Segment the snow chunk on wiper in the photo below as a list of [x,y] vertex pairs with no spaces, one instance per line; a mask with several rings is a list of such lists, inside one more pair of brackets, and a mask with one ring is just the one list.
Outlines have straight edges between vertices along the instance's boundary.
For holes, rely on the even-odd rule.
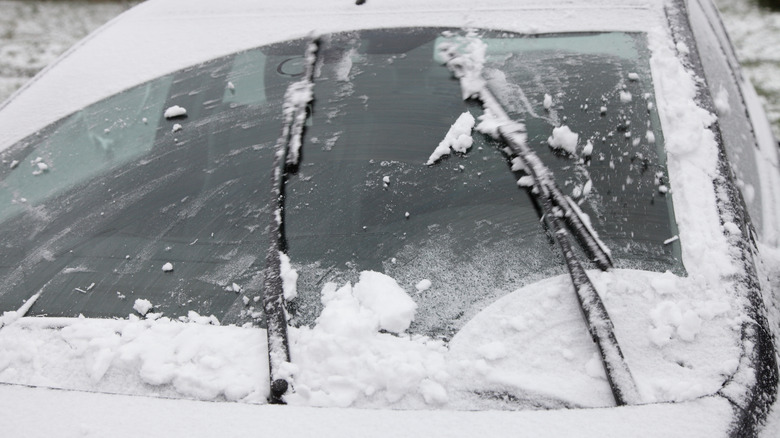
[[471,133],[475,123],[475,118],[468,112],[464,112],[450,128],[445,137],[434,150],[425,164],[432,165],[445,155],[450,154],[451,150],[462,153],[466,153],[473,143]]
[[475,31],[469,31],[466,36],[453,37],[448,40],[437,45],[437,57],[439,61],[445,64],[455,77],[459,79],[464,100],[479,95],[486,85],[482,74],[487,46],[477,35]]

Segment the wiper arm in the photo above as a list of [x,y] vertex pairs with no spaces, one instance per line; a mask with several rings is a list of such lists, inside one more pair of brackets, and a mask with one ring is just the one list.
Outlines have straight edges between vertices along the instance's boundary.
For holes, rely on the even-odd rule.
[[605,271],[614,266],[609,250],[598,237],[588,223],[583,220],[583,214],[576,205],[569,197],[563,194],[555,181],[552,173],[543,163],[534,151],[527,145],[524,125],[512,122],[500,104],[485,85],[478,95],[485,106],[499,122],[499,133],[513,154],[519,158],[530,175],[539,186],[536,191],[544,190],[551,199],[553,205],[563,211],[563,218],[581,247],[592,261],[601,269]]
[[277,140],[272,179],[271,204],[276,207],[272,214],[269,230],[270,243],[266,256],[266,265],[263,289],[263,301],[266,320],[270,385],[269,402],[273,404],[284,404],[283,396],[287,392],[289,385],[285,364],[290,362],[286,303],[281,275],[281,254],[285,249],[284,224],[285,193],[284,189],[288,168],[298,165],[304,124],[308,114],[307,108],[313,97],[313,81],[320,41],[316,39],[308,45],[306,53],[306,70],[303,78],[288,87],[283,105],[284,123],[281,137]]
[[614,326],[598,293],[584,270],[571,246],[568,232],[560,219],[563,218],[583,248],[603,271],[613,266],[609,252],[586,223],[578,209],[559,189],[552,174],[526,142],[527,135],[523,124],[512,121],[489,89],[482,75],[482,60],[486,46],[480,41],[471,40],[466,48],[473,52],[465,56],[457,54],[454,45],[443,46],[443,55],[447,57],[446,65],[460,81],[464,99],[475,98],[482,102],[486,114],[494,118],[499,136],[507,145],[512,155],[517,156],[534,181],[534,189],[543,210],[543,217],[562,251],[587,327],[600,353],[608,382],[617,405],[636,404],[641,401],[636,385],[615,336]]
[[[517,155],[526,160],[527,168],[534,179],[535,188],[539,193],[545,220],[561,250],[585,320],[590,334],[600,353],[609,385],[617,405],[638,404],[641,400],[632,375],[615,335],[613,323],[599,294],[573,250],[568,237],[569,233],[559,217],[567,215],[556,205],[554,192],[543,181],[553,178],[543,170],[545,169],[533,166],[541,164],[534,153],[529,160],[527,156]],[[502,125],[499,129],[502,139],[513,149],[528,149],[525,145],[525,131],[520,124],[513,123]]]

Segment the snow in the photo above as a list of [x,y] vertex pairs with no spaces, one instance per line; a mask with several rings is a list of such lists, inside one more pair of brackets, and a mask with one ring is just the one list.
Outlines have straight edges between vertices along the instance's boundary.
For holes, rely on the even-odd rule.
[[432,285],[432,284],[431,280],[427,279],[423,279],[418,282],[415,286],[418,292],[423,292],[429,289]]
[[[346,409],[328,409],[294,406],[261,406],[237,403],[217,403],[28,388],[2,385],[0,389],[0,410],[14,420],[5,422],[4,433],[8,436],[23,436],[33,438],[48,438],[54,436],[109,436],[117,438],[130,438],[138,436],[139,430],[153,431],[154,435],[200,437],[255,435],[259,429],[291,436],[317,436],[325,438],[344,436],[370,436],[378,438],[394,438],[406,436],[469,438],[480,436],[511,436],[520,431],[533,431],[534,437],[545,438],[568,436],[584,437],[629,436],[640,438],[664,436],[670,438],[698,436],[709,437],[725,435],[732,410],[723,398],[712,397],[683,404],[664,404],[602,410],[505,411],[490,410],[481,411]],[[426,385],[420,388],[432,397],[437,392]]]
[[717,110],[720,115],[727,115],[731,110],[729,102],[729,97],[728,92],[725,87],[721,86],[718,90],[713,97],[715,106]]
[[561,149],[571,154],[575,154],[579,135],[571,131],[569,127],[564,125],[559,127],[553,128],[552,136],[549,137],[547,141],[550,146],[554,149]]
[[[523,11],[536,18],[520,24],[505,11],[517,7],[509,0],[487,14],[486,26],[536,32],[609,28],[647,31],[653,56],[651,64],[668,156],[670,192],[664,184],[658,190],[673,197],[683,252],[688,277],[628,271],[590,272],[607,303],[644,400],[689,402],[604,410],[571,410],[540,412],[487,412],[310,410],[299,406],[276,407],[189,402],[28,389],[2,385],[5,412],[19,412],[18,406],[28,406],[23,426],[11,423],[10,435],[51,436],[74,428],[73,418],[81,418],[84,430],[97,435],[137,433],[138,420],[156,432],[210,434],[205,424],[220,423],[220,433],[256,426],[256,412],[270,412],[264,423],[278,421],[277,430],[294,431],[347,417],[347,426],[360,425],[374,435],[474,435],[495,431],[498,436],[528,429],[538,436],[609,435],[713,436],[725,434],[732,408],[721,398],[692,399],[714,393],[738,367],[741,306],[724,279],[736,272],[723,231],[733,235],[741,231],[733,223],[720,224],[712,182],[718,150],[708,127],[715,117],[694,104],[696,79],[677,60],[666,31],[652,26],[665,22],[662,10],[644,2],[601,2],[571,6],[567,14],[583,20],[562,20],[559,11],[540,3]],[[323,406],[459,408],[474,407],[474,400],[502,408],[507,406],[473,396],[475,389],[531,391],[584,406],[609,406],[611,401],[597,354],[585,330],[565,276],[534,284],[498,300],[469,322],[449,344],[405,332],[413,323],[415,303],[395,280],[378,272],[363,272],[355,285],[327,283],[322,294],[324,309],[315,327],[291,328],[294,392],[289,397],[289,404]],[[80,390],[263,403],[269,380],[257,372],[267,368],[263,330],[220,326],[217,318],[191,313],[181,321],[164,315],[149,319],[131,317],[124,321],[67,320],[54,329],[55,319],[19,318],[0,330],[0,381],[22,384],[49,385]],[[393,5],[377,0],[364,5],[347,20],[323,25],[332,5],[266,5],[268,9],[243,1],[243,14],[218,16],[214,22],[235,26],[235,33],[213,42],[196,32],[169,33],[170,22],[149,20],[149,32],[132,41],[151,53],[148,72],[115,58],[102,60],[117,81],[107,85],[90,78],[88,70],[78,81],[70,76],[78,59],[62,62],[63,71],[28,87],[32,94],[1,110],[0,129],[17,122],[23,128],[1,129],[0,147],[68,111],[60,102],[29,115],[30,103],[57,90],[70,94],[69,83],[95,83],[94,88],[75,87],[68,104],[80,105],[141,78],[154,76],[183,60],[204,59],[226,51],[306,33],[314,23],[333,29],[395,20],[406,25],[459,23],[476,12],[465,2],[437,2],[421,13],[405,0]],[[139,10],[181,14],[183,26],[195,29],[207,24],[197,18],[204,8],[198,2],[150,2]],[[300,30],[281,30],[277,23],[260,29],[242,18],[263,15],[300,17]],[[83,58],[128,34],[121,22],[104,31],[108,42],[84,42]],[[575,154],[578,136],[564,126],[550,137],[550,144]],[[157,65],[150,42],[168,41],[177,51]],[[491,132],[489,114],[480,118],[479,132]],[[203,51],[182,50],[180,43],[203,44]],[[613,19],[627,8],[633,16],[619,21]],[[453,6],[449,12],[433,11],[437,5]],[[776,259],[767,270],[776,274]],[[47,421],[33,420],[42,411]],[[134,50],[118,51],[123,57]]]
[[179,117],[186,115],[187,113],[186,109],[180,106],[176,105],[175,105],[168,108],[164,111],[164,116],[167,120],[168,119]]
[[587,140],[585,147],[583,149],[583,155],[587,157],[592,155],[593,149],[593,144],[591,140]]
[[543,105],[546,110],[548,110],[551,108],[552,104],[552,96],[548,94],[545,94],[544,96]]
[[[298,274],[296,270],[292,268],[289,256],[281,251],[280,254],[280,275],[282,279],[284,296],[285,300],[290,301],[297,297],[297,286]],[[241,291],[239,290],[235,292]]]
[[465,112],[460,115],[456,121],[449,129],[444,138],[434,150],[425,164],[430,165],[435,163],[444,156],[450,154],[451,150],[461,153],[466,153],[473,143],[471,132],[475,124],[475,119],[469,112]]
[[165,272],[172,272],[174,268],[173,269],[173,264],[169,262],[167,262],[162,266],[162,270]]
[[[293,386],[297,389],[286,398],[289,404],[348,407],[392,406],[399,407],[443,406],[460,409],[474,405],[474,390],[529,391],[584,406],[610,406],[613,398],[601,374],[593,372],[592,357],[598,353],[586,330],[566,274],[521,289],[498,300],[475,317],[447,344],[424,336],[402,334],[414,319],[416,304],[391,276],[366,270],[355,285],[327,283],[322,290],[323,309],[314,327],[290,328]],[[268,380],[258,376],[258,370],[267,370],[264,330],[220,325],[216,318],[191,312],[179,319],[159,315],[152,319],[107,320],[24,317],[0,330],[0,381],[95,391],[215,400],[239,400],[252,403],[263,402],[268,391]],[[646,401],[687,400],[714,392],[723,383],[722,363],[737,356],[739,324],[729,323],[737,314],[721,292],[699,289],[695,279],[649,272],[617,270],[610,272],[589,272],[611,313],[635,377]],[[141,314],[152,306],[147,300],[135,302]],[[689,364],[691,369],[678,366],[678,360]],[[492,406],[504,406],[497,399]]]
[[408,329],[413,319],[417,305],[393,278],[381,273],[372,271],[365,271],[360,273],[360,280],[354,285],[353,292],[356,299],[367,309],[375,313],[378,319],[379,328],[395,333],[399,333]]
[[520,178],[519,178],[517,182],[518,186],[523,187],[531,187],[534,185],[535,181],[533,177],[529,175],[526,175]]
[[133,309],[143,316],[147,314],[153,307],[152,303],[148,300],[144,299],[137,299],[133,305]]

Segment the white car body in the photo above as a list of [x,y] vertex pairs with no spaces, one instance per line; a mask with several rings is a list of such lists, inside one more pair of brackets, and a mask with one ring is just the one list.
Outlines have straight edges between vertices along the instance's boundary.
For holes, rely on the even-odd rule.
[[[717,310],[718,292],[730,290],[744,272],[734,253],[740,229],[718,213],[723,201],[713,180],[718,174],[718,144],[710,128],[718,116],[696,102],[696,75],[684,61],[691,48],[674,39],[668,16],[680,11],[672,0],[602,0],[578,2],[569,0],[499,0],[480,2],[457,0],[370,0],[359,6],[348,0],[280,2],[240,0],[151,0],[126,12],[83,40],[0,106],[0,151],[79,109],[138,84],[189,66],[242,50],[317,34],[372,28],[433,27],[496,29],[532,35],[572,32],[637,32],[647,35],[657,106],[665,136],[669,175],[687,278],[671,280],[661,274],[644,276],[630,271],[590,275],[605,289],[614,284],[654,285],[664,297],[648,299],[650,311],[669,301],[678,304],[684,320],[673,325],[678,331],[693,311],[704,328],[695,332],[696,340],[663,351],[647,340],[647,331],[660,329],[655,316],[631,313],[635,302],[614,300],[616,326],[631,326],[626,355],[642,371],[641,359],[651,357],[645,368],[682,350],[695,351],[709,375],[717,375],[717,366],[733,376],[725,387],[711,391],[702,380],[691,380],[688,399],[679,392],[634,406],[601,407],[608,392],[585,387],[572,389],[564,380],[556,394],[564,394],[594,409],[564,409],[540,411],[450,410],[428,400],[437,390],[421,391],[426,403],[416,403],[419,409],[377,404],[382,409],[326,408],[302,396],[291,400],[290,406],[266,405],[260,395],[268,391],[267,357],[262,335],[235,327],[191,326],[171,335],[203,340],[204,351],[237,356],[246,351],[252,357],[239,359],[225,372],[244,377],[253,394],[242,403],[184,400],[180,398],[231,399],[223,394],[199,396],[201,388],[153,387],[144,373],[143,351],[122,363],[108,334],[148,330],[150,345],[177,348],[165,328],[149,320],[98,321],[28,317],[6,314],[0,333],[0,349],[18,354],[0,362],[0,424],[5,436],[134,436],[138,434],[203,436],[271,433],[295,436],[508,436],[723,436],[734,433],[735,407],[755,385],[756,371],[748,361],[751,345],[735,356],[734,350],[723,353],[708,350],[723,338],[743,336],[733,327],[749,319],[745,295],[724,298],[730,311]],[[776,250],[780,244],[780,180],[778,147],[753,88],[740,76],[742,94],[760,152],[757,159],[762,205],[749,213],[761,216],[757,237],[759,249]],[[778,334],[777,292],[771,292],[766,272],[759,271],[773,336]],[[757,431],[767,438],[780,433],[780,410],[776,401]],[[476,318],[510,318],[516,302],[510,297]],[[565,281],[557,277],[511,294],[539,295],[537,303],[544,303],[543,290]],[[485,329],[483,325],[457,339],[464,345],[458,354],[486,343],[485,338],[468,338]],[[52,340],[61,327],[93,334]],[[711,6],[690,0],[692,13],[709,14]],[[296,334],[302,345],[315,345],[323,339]],[[30,344],[51,356],[30,358]],[[221,337],[234,335],[241,340],[219,346]],[[534,376],[528,376],[525,386],[534,388]],[[675,375],[670,372],[668,386],[675,388]],[[640,389],[648,394],[650,384],[641,382]],[[145,349],[140,337],[133,351]],[[554,378],[539,385],[554,385]]]

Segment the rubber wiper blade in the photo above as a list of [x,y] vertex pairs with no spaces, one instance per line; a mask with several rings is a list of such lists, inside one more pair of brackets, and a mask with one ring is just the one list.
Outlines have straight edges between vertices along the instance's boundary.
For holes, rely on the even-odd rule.
[[281,255],[285,248],[284,224],[285,210],[285,183],[288,169],[298,165],[305,121],[308,115],[308,107],[313,99],[313,79],[321,40],[316,39],[308,45],[306,52],[306,70],[303,78],[289,86],[286,92],[283,107],[284,122],[281,136],[277,142],[272,176],[271,205],[276,207],[272,213],[269,229],[270,242],[266,255],[266,264],[263,291],[263,300],[267,329],[267,340],[270,388],[269,402],[275,404],[284,404],[283,397],[290,385],[285,365],[290,362],[287,315],[281,271]]
[[617,405],[636,404],[642,401],[627,363],[616,338],[612,321],[596,289],[590,280],[572,248],[564,221],[582,247],[603,271],[613,266],[609,252],[584,220],[584,216],[561,191],[555,182],[553,175],[527,143],[525,125],[511,120],[502,106],[489,89],[482,75],[482,68],[486,46],[472,32],[460,46],[466,49],[466,55],[459,53],[458,44],[445,44],[439,48],[447,66],[456,78],[460,80],[464,100],[471,98],[482,102],[485,113],[497,128],[497,135],[509,147],[508,155],[517,157],[534,181],[534,191],[543,211],[543,217],[561,250],[587,327],[600,353],[607,379]]
[[[519,156],[534,179],[535,189],[539,194],[545,220],[561,250],[589,331],[600,352],[608,381],[617,405],[635,404],[641,401],[637,388],[615,335],[612,321],[596,289],[573,251],[568,237],[569,233],[562,223],[561,218],[570,219],[572,214],[566,212],[566,208],[572,209],[572,203],[562,195],[552,179],[552,175],[525,143],[526,135],[524,125],[510,122],[500,125],[499,132],[502,138],[512,151]],[[498,104],[486,88],[481,95],[482,99]],[[575,216],[581,221],[580,215],[575,212]],[[586,227],[584,222],[580,227]]]
[[536,153],[527,145],[524,125],[512,121],[487,87],[485,85],[479,95],[484,107],[489,110],[499,123],[499,134],[510,149],[513,155],[517,156],[536,183],[543,187],[551,198],[553,204],[563,212],[563,218],[566,224],[583,250],[599,269],[606,271],[614,266],[610,251],[598,237],[590,225],[585,221],[583,213],[569,197],[564,195],[555,181],[553,174],[543,163]]
[[[561,219],[574,224],[579,219],[581,228],[575,228],[583,237],[588,235],[583,230],[587,225],[582,220],[581,213],[573,210],[572,203],[560,191],[555,183],[551,173],[532,150],[526,145],[526,134],[524,125],[510,121],[488,89],[485,87],[480,93],[480,100],[496,115],[505,117],[498,130],[502,139],[517,156],[521,159],[534,180],[535,190],[538,194],[545,220],[561,250],[584,318],[589,331],[600,353],[608,382],[617,406],[642,402],[637,387],[615,335],[613,323],[599,294],[573,250],[569,238],[569,233]],[[598,243],[591,241],[594,252],[602,251]],[[612,265],[609,258],[609,264],[602,269]]]

